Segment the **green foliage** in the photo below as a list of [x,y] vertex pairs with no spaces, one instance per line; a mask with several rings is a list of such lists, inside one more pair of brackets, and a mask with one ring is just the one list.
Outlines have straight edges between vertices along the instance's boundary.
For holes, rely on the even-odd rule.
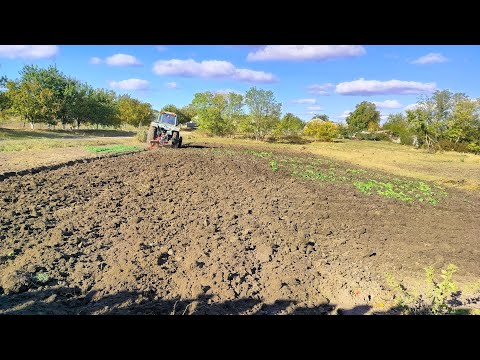
[[308,136],[312,136],[321,141],[328,141],[326,142],[333,141],[337,137],[339,133],[338,126],[334,123],[329,121],[317,120],[310,120],[305,126],[304,130],[304,134]]
[[406,116],[401,113],[395,114],[389,114],[387,122],[381,127],[385,130],[390,130],[393,136],[399,137],[402,144],[408,145],[412,145],[414,132],[409,126]]
[[241,127],[243,131],[253,134],[256,140],[263,140],[267,135],[271,133],[278,123],[280,117],[282,103],[277,102],[271,90],[266,91],[252,86],[246,93],[245,98],[245,103],[249,110],[249,116],[242,122]]
[[355,109],[346,119],[346,121],[350,129],[354,131],[360,131],[369,129],[374,130],[379,127],[380,117],[380,112],[376,110],[376,105],[368,101],[364,101],[357,105]]
[[350,138],[354,135],[354,131],[344,124],[338,124],[338,133],[340,137],[346,139]]
[[394,292],[397,298],[396,310],[400,310],[405,314],[418,314],[427,315],[450,314],[460,313],[448,302],[453,295],[458,290],[458,286],[452,280],[453,274],[457,271],[457,267],[453,264],[449,264],[445,269],[441,269],[440,281],[435,280],[434,268],[430,266],[425,269],[426,280],[424,288],[410,292],[390,274],[386,274],[386,279],[387,283]]
[[328,115],[324,114],[314,114],[314,115],[311,120],[317,120],[326,121],[330,121]]
[[50,277],[47,273],[40,271],[33,276],[33,280],[37,283],[43,284],[47,283],[50,279]]
[[141,102],[131,98],[127,95],[120,96],[117,103],[117,95],[112,91],[101,89],[95,89],[88,85],[65,75],[54,66],[42,68],[26,64],[20,72],[20,79],[6,82],[7,92],[0,92],[0,112],[4,114],[7,110],[13,114],[20,116],[23,120],[31,122],[32,128],[36,122],[44,122],[50,125],[55,125],[59,120],[64,127],[68,124],[75,124],[78,129],[83,122],[99,126],[111,126],[118,127],[123,123],[128,123],[137,126],[147,123],[153,116],[153,111],[150,104]]
[[359,191],[367,195],[377,194],[384,197],[396,199],[406,202],[411,203],[415,201],[422,202],[427,202],[434,206],[438,204],[441,198],[446,196],[446,193],[442,189],[438,187],[434,189],[427,184],[421,181],[407,181],[396,179],[391,182],[384,182],[371,179],[367,181],[355,181],[353,184]]
[[[430,150],[443,150],[447,148],[451,148],[457,151],[471,151],[467,144],[480,145],[480,105],[478,100],[474,100],[462,93],[451,93],[449,90],[435,91],[431,96],[424,96],[420,98],[417,109],[407,111],[407,121],[409,125],[419,136],[419,140],[421,144]],[[467,146],[452,146],[451,143],[458,144],[464,144]]]
[[278,164],[277,161],[273,160],[269,162],[271,163],[270,164],[272,171],[274,171],[275,172],[279,170]]
[[138,128],[139,126],[143,126],[147,125],[153,120],[154,116],[153,109],[149,103],[144,103],[136,99],[131,98],[129,95],[123,95],[118,98],[118,116],[121,123],[126,123]]
[[88,152],[97,153],[118,153],[134,151],[141,151],[141,149],[137,146],[132,145],[132,146],[125,145],[119,144],[115,144],[117,145],[96,146],[86,146],[85,148]]
[[286,113],[283,117],[277,124],[273,133],[276,136],[284,138],[289,138],[293,137],[298,136],[302,133],[305,123],[298,117],[291,113]]
[[234,132],[238,124],[239,119],[243,112],[242,108],[243,104],[243,96],[238,94],[232,93],[226,95],[207,91],[209,92],[196,93],[191,104],[195,110],[198,116],[198,122],[199,128],[209,131],[215,135],[227,135]]
[[388,135],[384,133],[374,132],[370,132],[368,133],[357,133],[355,136],[356,139],[364,140],[377,141],[389,141],[390,139]]
[[52,123],[59,108],[59,104],[57,103],[53,92],[51,89],[43,87],[37,79],[22,79],[18,82],[9,81],[7,84],[7,90],[6,95],[11,103],[11,109],[13,113],[18,115],[23,119],[30,122],[33,129],[35,122],[47,122]]

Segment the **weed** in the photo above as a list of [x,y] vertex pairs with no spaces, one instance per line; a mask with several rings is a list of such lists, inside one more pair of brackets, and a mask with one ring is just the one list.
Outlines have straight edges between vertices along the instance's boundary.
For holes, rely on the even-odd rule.
[[271,163],[270,164],[272,171],[274,171],[275,172],[279,170],[279,167],[277,161],[273,160],[269,162]]
[[410,292],[390,274],[385,275],[386,281],[388,285],[394,292],[397,298],[395,309],[405,314],[457,314],[462,312],[458,309],[454,309],[449,302],[459,287],[453,282],[452,278],[453,274],[457,271],[457,267],[450,263],[446,268],[441,270],[441,281],[436,281],[433,267],[429,267],[425,268],[425,289],[420,295],[418,291]]
[[35,282],[43,284],[48,282],[50,280],[50,276],[48,274],[41,271],[37,273],[33,276],[33,279]]

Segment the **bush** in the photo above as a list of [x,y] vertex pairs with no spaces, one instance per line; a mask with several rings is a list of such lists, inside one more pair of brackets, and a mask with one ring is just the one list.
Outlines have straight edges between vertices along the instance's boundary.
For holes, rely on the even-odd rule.
[[138,142],[142,142],[140,143],[146,142],[147,138],[148,129],[144,128],[142,128],[138,130],[136,135],[135,138]]
[[408,145],[413,145],[413,135],[409,132],[402,132],[400,135],[400,140],[401,144]]
[[372,132],[374,133],[360,133],[356,134],[356,138],[362,140],[381,141],[390,141],[390,139],[388,135],[384,133],[378,133]]
[[330,121],[312,120],[305,125],[304,132],[306,136],[312,136],[321,141],[325,141],[329,142],[334,140],[339,134],[338,125]]
[[435,150],[440,151],[447,151],[466,152],[471,152],[471,149],[470,149],[468,144],[464,143],[456,143],[449,140],[443,139],[444,140],[440,140],[436,145],[435,143]]

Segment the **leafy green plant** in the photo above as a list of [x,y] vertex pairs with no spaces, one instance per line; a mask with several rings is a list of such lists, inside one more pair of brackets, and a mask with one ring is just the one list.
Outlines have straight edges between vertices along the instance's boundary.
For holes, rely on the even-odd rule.
[[440,281],[435,280],[435,272],[434,268],[430,266],[425,269],[425,285],[422,293],[417,289],[410,292],[389,273],[385,274],[386,282],[396,296],[396,304],[394,309],[405,314],[456,314],[461,313],[450,304],[449,301],[458,289],[457,284],[453,282],[452,277],[458,268],[453,264],[449,264],[445,269],[441,269]]
[[278,172],[279,166],[278,164],[277,161],[273,160],[269,162],[271,163],[270,164],[272,171],[276,172],[277,170]]
[[50,279],[50,275],[49,277],[48,273],[45,273],[41,271],[37,273],[33,276],[33,279],[35,282],[43,284],[48,282]]

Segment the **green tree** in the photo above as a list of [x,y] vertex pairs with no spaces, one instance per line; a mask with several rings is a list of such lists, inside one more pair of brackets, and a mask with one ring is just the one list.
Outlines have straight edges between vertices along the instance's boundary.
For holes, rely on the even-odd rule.
[[376,110],[376,105],[368,101],[364,101],[357,105],[355,109],[346,119],[348,126],[354,131],[361,131],[369,129],[373,129],[378,128],[380,120],[380,112]]
[[195,107],[192,104],[188,104],[188,105],[182,107],[180,110],[185,117],[185,123],[192,121],[193,118],[197,115]]
[[22,79],[19,81],[9,81],[7,84],[7,90],[6,94],[11,104],[12,111],[26,121],[30,122],[32,130],[34,128],[34,124],[38,122],[42,122],[52,123],[54,120],[59,107],[59,106],[51,89],[43,87],[37,79]]
[[210,131],[212,134],[221,136],[230,134],[234,132],[236,128],[236,123],[242,113],[242,103],[243,97],[237,94],[231,93],[227,95],[208,91],[201,93],[196,93],[191,104],[195,109],[198,116],[198,124],[200,128]]
[[285,137],[289,137],[298,136],[303,130],[305,123],[298,117],[291,113],[286,113],[283,117],[277,124],[276,129],[275,127],[274,134],[277,136]]
[[5,89],[8,81],[7,77],[3,76],[1,77],[0,78],[0,119],[4,119],[5,118],[7,113],[11,106],[11,104],[9,98],[7,97]]
[[329,121],[329,119],[328,115],[324,114],[314,114],[314,115],[311,120],[319,119],[320,120],[325,121]]
[[462,94],[455,94],[454,103],[452,113],[447,122],[448,127],[446,134],[449,140],[455,143],[464,142],[477,142],[480,135],[479,131],[480,129],[480,118],[479,114],[480,108],[478,100],[473,100]]
[[321,141],[328,141],[326,142],[332,141],[338,136],[339,132],[338,125],[330,121],[316,120],[310,120],[305,126],[304,130],[304,134],[308,136],[312,136]]
[[128,95],[123,95],[118,98],[118,109],[120,122],[123,124],[129,124],[135,127],[146,125],[153,119],[154,114],[150,104],[142,102],[136,99],[132,98]]
[[62,120],[62,123],[66,123],[68,119],[68,112],[71,106],[72,101],[74,101],[75,95],[72,91],[75,87],[75,81],[68,78],[54,66],[50,66],[47,68],[40,68],[35,65],[25,65],[20,72],[22,81],[31,81],[36,80],[42,88],[49,89],[53,96],[53,101],[56,105],[55,107],[56,113],[45,121],[50,125],[56,124],[57,120]]
[[245,131],[253,133],[256,140],[263,140],[275,127],[279,121],[282,104],[276,101],[272,91],[270,90],[257,89],[256,87],[252,87],[246,92],[245,99],[245,103],[249,109],[249,115],[248,122],[241,125]]

